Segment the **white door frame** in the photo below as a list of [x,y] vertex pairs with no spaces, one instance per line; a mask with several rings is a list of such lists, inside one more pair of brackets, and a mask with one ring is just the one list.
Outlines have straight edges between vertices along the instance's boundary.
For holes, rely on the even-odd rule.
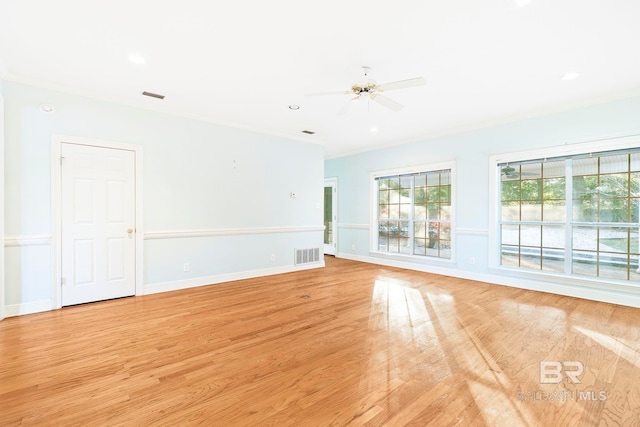
[[143,159],[143,151],[142,146],[138,145],[79,137],[53,134],[51,141],[51,172],[52,194],[52,267],[53,295],[52,308],[57,309],[61,308],[62,299],[61,276],[62,233],[61,202],[61,172],[60,161],[62,144],[66,143],[133,151],[135,155],[135,202],[136,206],[135,219],[136,226],[135,231],[136,246],[135,255],[135,295],[143,295],[144,290],[143,261],[143,184],[143,175],[142,171]]
[[332,222],[332,228],[333,244],[334,246],[332,255],[336,256],[338,252],[338,188],[338,177],[333,177],[329,178],[324,178],[324,187],[330,186],[334,188],[334,192],[332,200],[332,214],[334,218]]

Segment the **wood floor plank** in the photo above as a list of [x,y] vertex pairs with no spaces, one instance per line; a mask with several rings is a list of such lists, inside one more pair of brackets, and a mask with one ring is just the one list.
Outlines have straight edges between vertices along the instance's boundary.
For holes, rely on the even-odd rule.
[[[28,425],[83,426],[88,425],[345,426],[444,426],[448,425],[527,426],[632,426],[640,424],[640,310],[632,308],[495,285],[326,257],[326,268],[65,308],[61,310],[6,319],[0,323],[0,426]],[[579,361],[585,366],[578,385],[565,379],[557,384],[540,384],[541,361]]]

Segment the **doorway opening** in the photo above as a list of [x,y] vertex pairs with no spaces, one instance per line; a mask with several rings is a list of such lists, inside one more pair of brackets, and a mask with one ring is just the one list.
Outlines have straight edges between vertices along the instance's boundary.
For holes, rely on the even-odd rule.
[[324,255],[336,255],[337,251],[337,239],[338,235],[337,230],[338,195],[337,191],[337,178],[327,178],[324,182]]

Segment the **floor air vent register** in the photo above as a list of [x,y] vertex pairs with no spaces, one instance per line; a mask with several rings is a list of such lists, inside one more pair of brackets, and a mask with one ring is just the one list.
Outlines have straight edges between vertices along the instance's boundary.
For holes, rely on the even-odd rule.
[[307,264],[312,263],[316,263],[320,261],[320,248],[311,248],[307,249],[295,249],[295,265]]

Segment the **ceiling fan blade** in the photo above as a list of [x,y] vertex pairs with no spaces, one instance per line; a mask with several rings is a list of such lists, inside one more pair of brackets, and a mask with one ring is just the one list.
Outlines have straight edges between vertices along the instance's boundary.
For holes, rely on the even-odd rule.
[[359,97],[357,96],[347,101],[339,111],[337,114],[339,115],[343,115],[346,114],[353,102],[359,99]]
[[396,81],[378,85],[376,89],[379,91],[385,91],[401,89],[405,88],[421,86],[426,85],[426,79],[422,77],[413,78],[404,80]]
[[321,92],[315,93],[309,93],[304,95],[307,96],[312,97],[317,96],[338,95],[352,94],[354,92],[350,91],[346,91],[342,90],[342,91]]
[[370,99],[384,106],[385,107],[397,112],[403,109],[403,105],[402,105],[395,101],[385,96],[375,93],[370,96]]

